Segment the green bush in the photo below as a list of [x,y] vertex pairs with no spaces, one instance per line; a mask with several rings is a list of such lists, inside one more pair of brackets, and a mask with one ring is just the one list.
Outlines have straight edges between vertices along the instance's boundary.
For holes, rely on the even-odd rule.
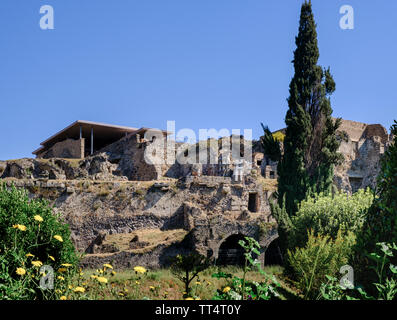
[[55,294],[55,290],[49,292],[45,292],[39,288],[40,270],[41,265],[50,265],[56,272],[64,263],[71,270],[79,261],[74,247],[70,239],[70,231],[68,225],[64,224],[59,215],[55,214],[46,201],[40,200],[29,200],[26,191],[17,189],[15,187],[7,188],[5,184],[0,184],[0,299],[43,299]]
[[342,266],[347,264],[350,258],[351,248],[355,242],[355,238],[354,234],[350,232],[343,236],[340,230],[334,240],[328,235],[314,235],[312,229],[308,234],[308,240],[304,248],[296,248],[294,251],[288,250],[288,262],[292,269],[294,278],[297,279],[296,286],[303,292],[305,299],[311,299],[317,296],[322,283],[326,280],[326,275],[335,276],[339,271]]
[[291,218],[291,223],[292,227],[288,234],[288,249],[305,246],[308,239],[307,234],[307,230],[312,230],[314,235],[327,235],[336,240],[339,229],[344,236],[349,232],[357,233],[361,228],[364,222],[365,216],[373,201],[374,197],[373,193],[369,190],[360,190],[356,193],[350,196],[342,192],[337,193],[333,195],[326,195],[320,194],[301,202],[297,214]]

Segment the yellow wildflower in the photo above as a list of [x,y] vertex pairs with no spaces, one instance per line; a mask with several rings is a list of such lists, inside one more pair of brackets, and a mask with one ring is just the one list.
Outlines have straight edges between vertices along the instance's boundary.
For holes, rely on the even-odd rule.
[[99,277],[95,275],[91,275],[91,278],[94,279],[98,278]]
[[113,267],[109,264],[104,264],[102,265],[106,268],[113,269]]
[[25,231],[27,230],[26,226],[18,224],[17,225],[13,225],[14,230],[15,229],[19,229],[21,231]]
[[117,272],[113,271],[111,273],[113,276],[117,274],[115,273]]
[[135,266],[137,267],[134,267],[134,271],[138,273],[144,274],[147,270],[143,267],[139,266]]
[[26,274],[26,270],[22,268],[17,268],[16,273],[21,276],[22,276]]
[[138,285],[141,283],[138,281],[134,282]]
[[28,257],[34,257],[34,255],[30,253],[29,253],[24,256]]
[[102,283],[107,283],[108,281],[108,279],[104,277],[97,277],[97,281],[101,282]]
[[124,296],[124,293],[120,292],[119,291],[119,296]]
[[193,298],[189,297],[184,300],[195,300]]
[[155,287],[153,286],[148,287],[151,289],[149,290],[155,290]]
[[39,215],[35,215],[34,217],[34,221],[35,220],[39,222],[43,222],[43,218]]
[[33,266],[38,267],[40,267],[44,264],[40,261],[33,261],[31,262]]
[[67,300],[66,296],[62,296],[61,295],[60,300]]
[[73,264],[65,263],[60,265],[66,267],[71,267],[72,265]]
[[65,268],[60,268],[59,267],[58,272],[62,273],[67,271],[67,269]]
[[62,281],[65,280],[64,277],[60,276],[57,277],[57,278]]
[[83,293],[85,292],[85,288],[81,287],[80,288],[79,286],[75,288],[74,291],[74,292],[78,292]]
[[62,242],[63,242],[63,238],[59,235],[55,235],[54,238],[59,241]]
[[49,255],[48,257],[53,261],[55,261],[55,258],[53,256]]
[[202,284],[198,281],[194,283],[197,285],[201,285]]
[[232,289],[228,286],[223,289],[223,293],[226,293],[230,291]]

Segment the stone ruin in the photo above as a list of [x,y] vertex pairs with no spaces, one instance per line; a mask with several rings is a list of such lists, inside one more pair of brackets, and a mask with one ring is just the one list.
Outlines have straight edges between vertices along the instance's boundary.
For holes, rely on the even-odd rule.
[[[78,250],[87,254],[82,262],[83,266],[93,267],[109,261],[119,268],[129,268],[138,264],[154,268],[167,265],[171,256],[194,251],[213,258],[216,264],[228,264],[239,263],[242,255],[237,242],[245,236],[255,237],[261,245],[261,254],[259,258],[263,264],[278,264],[282,262],[277,240],[277,224],[271,215],[269,203],[277,186],[277,163],[271,161],[262,151],[259,141],[252,143],[239,136],[240,150],[238,160],[224,150],[224,143],[233,137],[205,141],[210,157],[217,158],[217,163],[167,164],[167,158],[170,154],[158,140],[167,140],[167,132],[161,131],[155,138],[146,137],[147,128],[138,129],[114,126],[89,128],[90,122],[77,122],[70,127],[72,131],[61,131],[61,136],[54,136],[36,152],[37,159],[27,159],[0,161],[0,178],[9,186],[13,185],[27,189],[30,197],[47,198],[63,216],[71,228],[73,242]],[[345,161],[335,171],[334,181],[338,188],[353,193],[360,188],[375,187],[381,157],[391,140],[385,128],[380,125],[371,125],[344,120],[339,131],[342,141],[339,151],[344,155]],[[191,145],[176,143],[176,157],[185,155],[202,147],[202,143]],[[145,157],[148,151],[156,158],[164,161],[148,163]],[[253,150],[249,160],[244,155],[244,150]],[[100,135],[93,141],[93,132]],[[91,133],[91,139],[83,136]],[[85,140],[92,141],[88,145]]]

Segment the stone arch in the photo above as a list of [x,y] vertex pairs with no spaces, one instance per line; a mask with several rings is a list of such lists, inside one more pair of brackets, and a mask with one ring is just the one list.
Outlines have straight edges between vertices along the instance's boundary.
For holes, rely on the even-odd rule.
[[216,264],[219,265],[242,265],[244,262],[244,251],[242,247],[238,243],[239,241],[244,239],[245,235],[238,233],[234,233],[223,240],[219,246],[217,259]]
[[283,257],[280,248],[280,243],[278,235],[272,239],[268,244],[265,249],[263,255],[263,265],[282,265],[283,263]]

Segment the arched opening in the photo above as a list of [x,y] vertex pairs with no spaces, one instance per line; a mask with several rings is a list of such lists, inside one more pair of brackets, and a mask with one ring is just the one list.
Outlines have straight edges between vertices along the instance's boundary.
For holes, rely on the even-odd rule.
[[283,259],[280,248],[279,240],[278,238],[274,240],[273,240],[267,248],[264,255],[264,264],[267,265],[282,265],[283,263]]
[[240,234],[234,234],[226,238],[222,243],[219,249],[218,254],[217,265],[244,265],[244,249],[237,243],[241,240],[244,240],[244,235]]

